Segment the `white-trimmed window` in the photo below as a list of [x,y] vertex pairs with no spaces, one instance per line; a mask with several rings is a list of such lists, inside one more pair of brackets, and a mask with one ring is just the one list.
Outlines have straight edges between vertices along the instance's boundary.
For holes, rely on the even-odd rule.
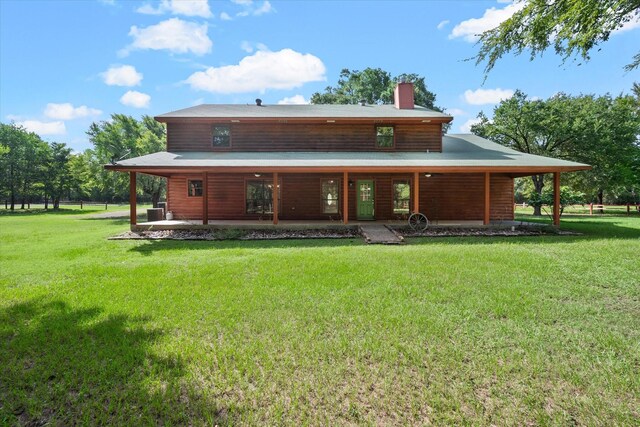
[[322,198],[323,214],[337,214],[339,211],[339,181],[334,179],[327,179],[322,181]]

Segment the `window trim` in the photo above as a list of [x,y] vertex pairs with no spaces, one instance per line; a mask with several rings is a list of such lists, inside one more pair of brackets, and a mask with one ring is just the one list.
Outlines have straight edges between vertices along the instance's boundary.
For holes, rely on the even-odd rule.
[[[378,150],[391,150],[395,149],[396,145],[396,138],[395,125],[387,124],[382,124],[380,123],[375,125],[374,129],[375,141],[375,148]],[[378,143],[378,128],[392,128],[393,132],[393,135],[392,142],[391,146],[380,146]]]
[[[210,141],[212,150],[228,150],[232,148],[232,139],[233,129],[231,125],[223,123],[215,123],[211,125]],[[224,127],[228,128],[229,132],[228,141],[228,145],[222,146],[215,145],[213,141],[216,136],[215,133],[215,127]]]
[[[391,198],[392,203],[391,210],[393,215],[409,215],[412,211],[412,201],[413,203],[412,197],[413,187],[411,179],[407,178],[401,178],[393,179],[392,182],[391,189],[392,193]],[[395,185],[401,183],[409,185],[408,208],[408,213],[402,212],[396,212],[395,210],[396,200],[395,195],[396,197]],[[405,200],[404,198],[399,200]]]
[[[342,194],[341,184],[341,180],[337,178],[320,178],[320,204],[321,204],[320,208],[322,215],[337,215],[341,214]],[[336,208],[337,208],[336,212],[325,212],[325,200],[323,193],[323,187],[324,183],[329,181],[334,181],[337,188]]]
[[[201,198],[203,197],[204,189],[204,183],[202,178],[198,179],[191,179],[187,178],[187,197],[190,198]],[[191,182],[196,182],[199,181],[200,183],[200,190],[201,194],[199,195],[192,195],[190,189],[191,191]]]

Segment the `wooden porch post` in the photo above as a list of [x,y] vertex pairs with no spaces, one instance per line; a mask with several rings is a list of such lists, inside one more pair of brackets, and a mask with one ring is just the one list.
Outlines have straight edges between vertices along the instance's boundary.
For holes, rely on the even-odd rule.
[[136,225],[137,221],[137,208],[136,203],[137,205],[136,188],[136,176],[137,178],[136,172],[130,172],[130,225],[132,226]]
[[345,171],[343,174],[343,192],[342,190],[343,198],[343,202],[342,200],[343,208],[342,206],[343,214],[343,224],[348,224],[349,199],[348,196],[349,187],[348,186],[348,172]]
[[554,172],[554,195],[553,218],[553,222],[554,226],[559,227],[560,223],[560,172]]
[[274,171],[273,176],[273,224],[276,225],[278,224],[278,217],[279,213],[278,211],[279,205],[278,201],[279,197],[278,178],[278,173]]
[[208,173],[204,172],[202,177],[203,181],[203,204],[202,209],[203,213],[203,217],[202,221],[203,225],[207,225],[208,223]]
[[419,180],[419,172],[414,172],[413,183],[413,213],[420,213],[419,200],[420,185]]
[[484,184],[484,210],[483,225],[489,225],[490,223],[490,173],[485,171]]

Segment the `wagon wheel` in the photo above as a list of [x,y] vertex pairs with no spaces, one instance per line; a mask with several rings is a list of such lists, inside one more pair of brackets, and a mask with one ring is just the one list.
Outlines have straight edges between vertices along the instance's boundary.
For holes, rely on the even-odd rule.
[[410,227],[415,231],[423,231],[427,228],[429,223],[427,218],[424,214],[420,213],[414,213],[409,216],[408,222]]

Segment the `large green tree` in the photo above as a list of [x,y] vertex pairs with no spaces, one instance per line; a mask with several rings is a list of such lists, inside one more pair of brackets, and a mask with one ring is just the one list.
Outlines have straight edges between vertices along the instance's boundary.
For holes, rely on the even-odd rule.
[[326,87],[324,92],[316,92],[311,97],[311,104],[356,104],[363,100],[370,104],[390,104],[394,102],[394,89],[397,83],[401,81],[413,82],[414,87],[414,98],[415,104],[439,111],[443,110],[435,105],[436,95],[428,90],[425,82],[425,78],[413,73],[400,75],[393,77],[390,73],[379,68],[367,68],[361,71],[345,69],[341,71],[338,82],[335,87],[330,86]]
[[[127,189],[127,177],[123,174],[119,174],[103,170],[102,165],[117,161],[123,158],[140,156],[164,150],[166,146],[166,131],[164,125],[147,116],[143,116],[141,121],[123,114],[113,114],[110,121],[103,121],[92,124],[87,132],[94,147],[92,151],[94,161],[90,167],[102,192],[114,194],[118,191],[123,191]],[[150,196],[154,207],[156,207],[162,195],[166,190],[166,181],[162,178],[142,174],[137,181],[142,192]]]
[[14,123],[8,124],[0,124],[0,191],[9,198],[11,209],[15,209],[15,204],[20,201],[22,208],[42,189],[44,168],[47,157],[50,151],[49,145],[37,135]]
[[[635,97],[621,95],[615,98],[608,95],[599,97],[591,95],[570,96],[560,93],[546,100],[532,100],[519,90],[512,97],[503,101],[495,107],[492,120],[480,112],[480,122],[471,128],[472,132],[521,152],[573,160],[590,164],[594,169],[569,178],[585,193],[597,196],[601,202],[605,191],[612,191],[616,188],[634,185],[639,146],[637,137],[640,133],[640,117]],[[535,192],[541,196],[545,183],[545,175],[533,175],[532,180]],[[540,209],[536,208],[535,214],[540,215]]]
[[[477,65],[486,61],[485,73],[489,72],[501,57],[510,52],[518,55],[526,51],[530,52],[531,60],[552,47],[558,55],[562,55],[564,61],[569,58],[578,56],[585,60],[589,60],[590,52],[601,44],[607,41],[613,32],[640,15],[640,0],[524,0],[524,7],[496,27],[481,34],[479,40],[480,50],[475,58]],[[640,66],[640,53],[637,53],[625,68],[630,70]]]

